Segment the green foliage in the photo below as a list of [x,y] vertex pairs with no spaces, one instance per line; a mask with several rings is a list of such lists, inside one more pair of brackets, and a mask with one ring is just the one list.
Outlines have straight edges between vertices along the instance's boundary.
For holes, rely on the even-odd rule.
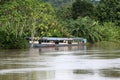
[[54,7],[58,7],[63,5],[66,4],[74,2],[76,0],[42,0],[40,1],[48,2]]
[[103,39],[101,40],[106,41],[119,41],[120,39],[120,29],[117,25],[116,27],[115,24],[111,22],[107,22],[109,23],[104,23],[102,26],[98,27],[98,29],[102,34]]
[[97,7],[97,14],[96,15],[98,19],[101,23],[108,22],[113,22],[117,24],[118,25],[120,25],[120,0],[101,0]]
[[7,33],[6,31],[0,30],[0,42],[1,40],[0,44],[0,48],[5,49],[23,49],[28,47],[28,43],[24,38],[20,36],[16,37],[17,36],[13,33]]
[[57,18],[65,20],[65,19],[69,19],[72,18],[72,10],[71,5],[67,5],[57,8],[56,9],[56,14]]
[[75,0],[77,1],[73,3],[72,6],[72,15],[73,19],[77,19],[79,16],[83,17],[87,16],[91,17],[92,16],[94,11],[94,7],[93,4],[84,0]]
[[67,37],[71,34],[67,32],[69,31],[68,30],[65,26],[63,22],[63,21],[55,19],[57,20],[50,25],[51,26],[53,27],[49,27],[46,31],[46,33],[47,31],[46,36],[53,37]]
[[[0,48],[25,48],[27,47],[27,43],[25,39],[24,38],[25,36],[40,37],[46,36],[51,37],[82,37],[87,38],[88,41],[92,43],[101,41],[119,41],[120,39],[120,31],[119,27],[120,23],[120,1],[118,0],[111,0],[107,1],[105,0],[101,0],[99,4],[97,6],[90,3],[88,2],[91,2],[91,0],[44,0],[13,0],[15,1],[7,0],[1,0],[0,3]],[[57,6],[56,11],[54,11],[53,7],[48,3],[46,3],[46,1],[51,3],[55,6]],[[97,21],[93,20],[94,18],[94,14],[96,12]],[[103,25],[98,24],[98,20],[103,24]],[[96,0],[92,0],[94,3],[95,1]],[[95,12],[95,7],[96,7],[96,11]],[[114,26],[117,24],[118,26]],[[73,3],[72,5],[70,4]]]
[[105,23],[102,25],[98,24],[98,22],[93,20],[92,19],[88,17],[84,17],[84,18],[79,17],[78,19],[74,20],[68,20],[66,27],[70,30],[69,31],[71,34],[72,35],[76,37],[83,37],[87,39],[89,41],[87,42],[93,43],[101,41],[119,41],[120,39],[120,27],[114,25],[116,24],[109,22]]
[[[100,4],[98,6],[96,5],[93,6],[93,5],[89,3],[89,5],[87,1],[88,0],[75,0],[77,1],[73,3],[71,7],[71,4],[69,7],[65,6],[62,6],[64,7],[58,9],[57,12],[58,13],[60,14],[57,14],[59,19],[63,20],[61,24],[64,24],[69,31],[69,34],[70,32],[72,36],[78,37],[82,37],[87,38],[89,42],[94,43],[100,41],[119,41],[120,39],[120,31],[119,27],[118,27],[115,26],[114,23],[117,24],[119,26],[119,22],[120,20],[119,15],[120,17],[119,12],[119,10],[120,8],[118,4],[115,3],[119,2],[120,1],[111,2],[113,0],[108,1],[104,0],[101,0]],[[99,24],[98,21],[100,18],[103,25]],[[111,14],[109,13],[113,13],[108,11],[115,11],[115,13]],[[99,14],[96,16],[94,16],[94,12],[95,13]],[[99,10],[104,10],[103,11],[104,15],[101,15],[102,13],[103,12]],[[71,15],[73,15],[73,19],[71,19]],[[85,16],[89,16],[92,18],[87,17],[83,17]],[[114,4],[115,5],[110,6],[110,4]],[[94,8],[97,6],[97,9]],[[94,20],[95,18],[96,20],[96,21]],[[112,23],[110,22],[115,22],[113,23]],[[112,9],[114,8],[115,10]],[[116,12],[117,9],[117,14]],[[99,17],[97,16],[100,15]],[[97,2],[98,4],[98,1]],[[98,8],[99,6],[99,9]],[[115,16],[117,17],[114,17]],[[115,20],[112,20],[113,19]],[[105,22],[107,23],[104,23]]]
[[53,27],[48,25],[52,25],[51,24],[54,20],[54,14],[55,16],[53,8],[47,3],[40,2],[39,0],[29,0],[31,1],[26,1],[25,3],[24,0],[21,6],[26,6],[22,8],[24,9],[20,9],[25,11],[21,14],[25,17],[24,20],[25,22],[26,20],[25,25],[26,26],[27,26],[26,30],[30,32],[28,34],[32,36],[42,36],[46,34],[46,30],[50,27]]
[[[54,20],[54,15],[55,17],[54,10],[51,6],[50,4],[42,2],[38,0],[19,0],[15,1],[3,1],[2,5],[1,3],[0,6],[0,30],[2,30],[3,34],[10,34],[6,36],[10,37],[9,38],[9,47],[7,47],[5,43],[0,42],[1,46],[2,45],[1,47],[6,48],[4,47],[9,48],[18,48],[11,45],[14,41],[16,42],[15,45],[20,44],[24,43],[25,42],[23,39],[24,39],[25,36],[23,35],[29,36],[31,35],[32,37],[37,36],[43,36],[46,32],[46,31],[49,27],[49,26]],[[8,37],[1,36],[1,40],[2,38],[6,40],[7,40],[6,38]],[[24,41],[22,43],[22,39]],[[19,42],[21,41],[21,43]],[[13,40],[14,39],[16,40]]]
[[101,34],[97,29],[98,22],[95,21],[88,17],[84,17],[84,18],[79,17],[79,18],[75,20],[71,20],[69,21],[67,26],[69,29],[69,30],[73,36],[78,37],[82,37],[87,38],[88,41],[92,43],[99,41],[102,39],[102,35]]

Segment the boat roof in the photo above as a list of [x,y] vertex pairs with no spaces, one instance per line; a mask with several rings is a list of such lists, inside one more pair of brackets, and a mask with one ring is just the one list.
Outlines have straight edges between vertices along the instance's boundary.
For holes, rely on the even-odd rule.
[[45,40],[60,40],[58,41],[63,40],[83,40],[85,38],[63,38],[51,37],[43,37],[40,39]]

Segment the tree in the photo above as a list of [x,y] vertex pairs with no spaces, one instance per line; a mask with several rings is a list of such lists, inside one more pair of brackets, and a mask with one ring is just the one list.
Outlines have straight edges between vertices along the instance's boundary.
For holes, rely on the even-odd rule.
[[118,25],[120,25],[120,0],[100,0],[100,2],[97,7],[97,14],[96,15],[98,19],[101,23],[106,22],[114,22]]
[[98,31],[100,30],[96,29],[98,28],[98,22],[91,19],[92,18],[87,17],[81,18],[83,17],[79,17],[79,18],[75,20],[71,20],[69,21],[67,26],[72,35],[76,37],[83,37],[87,39],[89,43],[90,41],[92,43],[100,41],[102,38],[102,33]]
[[[5,1],[4,4],[0,4],[0,26],[1,26],[0,28],[1,32],[5,32],[5,35],[6,33],[8,37],[4,37],[7,39],[5,40],[10,40],[11,42],[11,40],[7,38],[9,38],[13,39],[8,35],[12,35],[15,36],[16,40],[17,40],[20,38],[18,37],[23,38],[26,36],[24,35],[29,36],[30,36],[31,33],[32,37],[37,36],[41,36],[45,34],[48,29],[48,25],[54,21],[54,9],[47,3],[41,2],[38,0],[16,0],[14,1]],[[4,45],[3,42],[2,44]],[[2,35],[1,33],[0,35]]]
[[85,0],[76,0],[72,5],[72,15],[73,19],[77,19],[79,16],[83,17],[87,16],[91,17],[92,16],[94,11],[94,7],[92,3],[90,3]]
[[[44,34],[44,30],[48,28],[48,24],[52,23],[54,19],[54,15],[55,16],[53,8],[47,3],[40,2],[39,0],[38,1],[36,0],[29,0],[21,1],[23,0],[18,0],[14,2],[10,1],[3,5],[0,5],[0,9],[1,9],[0,13],[1,25],[2,27],[5,26],[7,27],[7,25],[11,26],[10,29],[14,28],[13,29],[14,32],[15,28],[17,30],[18,28],[19,32],[21,32],[21,30],[28,30],[28,28],[30,32],[31,30],[31,33],[37,32],[36,33],[37,35],[35,36],[41,36],[39,35],[38,34],[38,33],[42,35],[43,32]],[[33,30],[35,30],[39,28],[41,30],[40,32],[32,31]],[[17,31],[15,31],[17,35],[18,31]]]
[[57,18],[65,20],[68,19],[72,18],[72,14],[71,5],[64,5],[64,6],[57,8],[56,9],[56,14]]
[[54,7],[59,7],[63,5],[64,4],[71,3],[76,0],[42,0],[40,1],[48,2]]

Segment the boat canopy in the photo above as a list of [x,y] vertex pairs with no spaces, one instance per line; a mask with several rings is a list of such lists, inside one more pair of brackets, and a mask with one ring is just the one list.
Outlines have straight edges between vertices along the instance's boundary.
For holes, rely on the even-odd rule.
[[42,37],[41,40],[49,40],[54,41],[59,40],[57,41],[66,40],[83,40],[85,38],[62,38],[50,37]]

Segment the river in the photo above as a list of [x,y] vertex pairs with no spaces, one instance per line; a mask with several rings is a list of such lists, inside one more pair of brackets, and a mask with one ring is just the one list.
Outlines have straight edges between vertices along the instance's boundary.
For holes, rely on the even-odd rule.
[[109,45],[107,48],[97,46],[70,46],[66,47],[60,47],[42,48],[33,48],[25,50],[1,50],[0,53],[0,80],[120,80],[120,46],[115,48],[114,46],[112,49],[112,45],[109,49]]

